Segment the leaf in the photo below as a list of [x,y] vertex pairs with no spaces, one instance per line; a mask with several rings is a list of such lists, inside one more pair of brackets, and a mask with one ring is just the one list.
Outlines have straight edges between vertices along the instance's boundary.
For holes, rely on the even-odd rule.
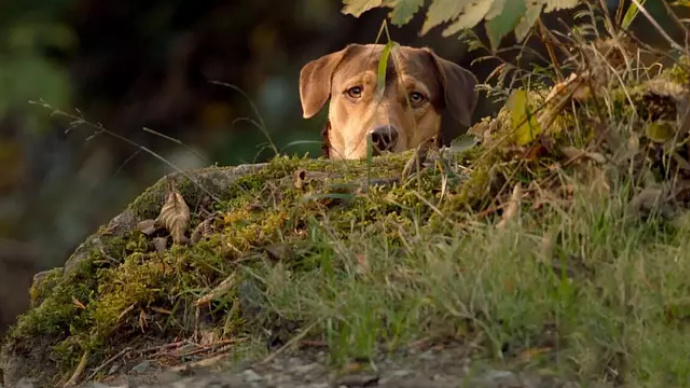
[[484,19],[485,16],[491,7],[493,2],[488,0],[482,0],[473,2],[466,6],[463,13],[449,26],[443,31],[442,36],[447,37],[465,29],[471,29]]
[[357,18],[363,13],[371,9],[383,6],[383,0],[343,0],[344,6],[340,13],[346,14],[350,14]]
[[667,122],[650,122],[646,127],[646,136],[651,140],[655,142],[662,143],[667,141],[673,138],[675,134],[672,124]]
[[544,13],[548,13],[562,9],[570,9],[574,8],[582,2],[581,0],[546,0],[545,3]]
[[87,309],[86,308],[86,307],[83,303],[73,296],[72,299],[72,303],[79,308],[83,310]]
[[147,219],[142,221],[138,223],[138,229],[144,234],[148,236],[152,235],[154,233],[159,229],[161,228],[161,225],[155,220],[151,219]]
[[302,169],[297,169],[293,175],[293,185],[296,189],[301,190],[304,188],[304,184],[306,177],[306,170]]
[[[634,2],[632,2],[629,7],[624,16],[621,26],[622,29],[626,30],[628,29],[639,12],[639,8],[637,6]],[[641,5],[645,4],[646,0],[639,0]]]
[[530,348],[526,349],[519,354],[518,358],[522,360],[530,360],[543,354],[549,352],[553,349],[550,347],[536,347],[534,348]]
[[187,242],[185,232],[189,224],[190,218],[190,212],[189,208],[181,194],[177,190],[171,182],[169,185],[169,191],[167,195],[166,200],[156,221],[159,221],[170,233],[174,243],[183,244]]
[[450,147],[450,151],[455,154],[459,154],[464,152],[473,147],[479,142],[479,139],[475,136],[471,134],[465,134],[458,137],[451,141]]
[[431,3],[429,8],[420,34],[423,35],[427,33],[430,29],[443,23],[454,19],[463,12],[464,8],[472,1],[481,1],[479,0],[436,0]]
[[396,42],[390,41],[384,46],[382,51],[381,56],[378,63],[377,72],[377,90],[378,96],[382,96],[384,92],[385,88],[386,76],[389,58],[391,49],[396,45]]
[[515,35],[517,43],[521,43],[534,25],[536,21],[539,17],[544,4],[540,2],[532,2],[527,6],[527,10],[514,30]]
[[541,133],[541,129],[538,124],[536,116],[531,114],[527,103],[527,92],[521,88],[512,93],[507,102],[507,106],[510,111],[512,123],[515,131],[515,141],[518,146],[521,146],[527,144],[536,138],[537,135]]
[[507,2],[504,7],[505,0],[494,0],[492,7],[487,13],[485,17],[486,21],[484,25],[489,39],[492,50],[496,50],[500,44],[501,40],[509,33],[513,31],[525,14],[527,8],[524,1],[518,1],[512,0]]
[[203,238],[209,235],[213,232],[213,226],[212,224],[214,220],[213,218],[209,218],[201,222],[200,222],[194,230],[190,238],[192,244],[196,244]]
[[424,4],[424,0],[398,0],[392,4],[393,9],[389,15],[392,24],[401,27],[409,22],[412,18]]
[[509,203],[506,209],[503,214],[500,222],[496,226],[497,229],[505,229],[508,223],[519,215],[522,197],[522,188],[521,183],[518,182],[514,187]]

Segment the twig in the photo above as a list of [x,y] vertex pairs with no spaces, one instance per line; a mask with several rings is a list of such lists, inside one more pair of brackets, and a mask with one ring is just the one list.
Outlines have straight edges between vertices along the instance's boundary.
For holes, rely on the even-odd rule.
[[84,372],[88,359],[89,351],[85,350],[83,353],[79,363],[76,368],[69,380],[65,383],[64,387],[70,387],[76,385],[79,379]]
[[307,335],[309,331],[322,322],[323,318],[317,320],[308,326],[301,332],[292,338],[284,345],[280,348],[265,358],[261,363],[264,364],[269,362],[282,353],[288,348],[296,343],[298,343]]
[[121,357],[125,355],[128,352],[132,350],[130,347],[127,347],[122,350],[115,355],[111,357],[105,361],[100,365],[93,370],[88,376],[86,380],[89,381],[93,379],[98,373],[111,364],[116,360]]
[[95,136],[101,132],[122,141],[147,153],[170,167],[187,178],[197,187],[217,202],[219,202],[219,198],[197,182],[187,173],[160,155],[147,147],[139,144],[134,141],[107,129],[102,124],[94,124],[82,118],[57,109],[42,101],[29,101],[30,104],[40,105],[45,108],[52,109],[54,114],[63,116],[75,120],[70,124],[73,126],[79,124],[93,128],[96,132],[91,136]]

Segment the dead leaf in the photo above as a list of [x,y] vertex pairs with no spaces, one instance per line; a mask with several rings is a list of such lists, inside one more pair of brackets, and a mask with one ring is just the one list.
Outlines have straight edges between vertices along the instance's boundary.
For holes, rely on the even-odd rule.
[[235,276],[236,275],[232,274],[221,282],[220,284],[210,291],[205,295],[198,299],[194,304],[197,308],[198,307],[208,304],[213,300],[225,293],[235,285]]
[[78,307],[83,310],[87,308],[86,307],[84,304],[74,297],[72,297],[72,303]]
[[522,360],[530,360],[542,354],[547,353],[553,349],[550,347],[538,347],[536,348],[529,348],[521,352],[518,357]]
[[213,218],[209,218],[199,223],[193,232],[190,239],[192,244],[196,244],[203,238],[210,235],[213,231],[212,225],[214,220]]
[[166,200],[157,219],[170,233],[174,243],[181,244],[185,244],[187,240],[185,233],[190,221],[190,212],[189,208],[181,194],[177,190],[172,182],[169,185],[169,191],[167,195]]
[[152,235],[154,233],[161,228],[161,225],[155,220],[151,219],[147,219],[142,221],[138,223],[138,229],[144,234],[148,236]]
[[152,240],[156,252],[161,253],[165,251],[167,246],[168,237],[157,237]]
[[341,369],[340,373],[344,375],[345,375],[362,371],[366,368],[366,364],[365,364],[358,362],[353,362],[348,364],[347,364]]
[[293,178],[293,185],[296,189],[300,190],[303,190],[305,185],[306,174],[306,170],[303,169],[299,169],[294,173]]
[[518,215],[520,209],[522,196],[522,190],[521,183],[517,183],[514,187],[510,201],[505,211],[504,212],[501,220],[496,226],[497,229],[505,229],[507,223],[516,218]]

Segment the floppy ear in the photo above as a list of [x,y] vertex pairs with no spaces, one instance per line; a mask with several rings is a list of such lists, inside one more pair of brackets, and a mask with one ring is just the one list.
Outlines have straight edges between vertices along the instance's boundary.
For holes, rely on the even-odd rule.
[[440,76],[444,91],[444,96],[446,108],[450,111],[451,115],[463,126],[471,126],[472,116],[477,104],[478,97],[474,89],[478,81],[476,77],[473,73],[453,62],[440,57],[428,48],[424,48],[430,55]]
[[350,47],[349,46],[341,50],[321,57],[308,63],[301,69],[299,90],[303,113],[303,118],[307,119],[312,117],[320,111],[330,97],[331,91],[331,82],[333,73],[338,64],[339,64]]

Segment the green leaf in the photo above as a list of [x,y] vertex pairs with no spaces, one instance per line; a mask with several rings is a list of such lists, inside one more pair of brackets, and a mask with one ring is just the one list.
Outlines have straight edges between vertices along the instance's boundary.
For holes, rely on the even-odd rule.
[[445,29],[442,35],[445,37],[450,36],[464,29],[472,28],[484,19],[485,16],[492,6],[493,1],[485,0],[480,1],[476,1],[469,4],[465,7],[463,13],[449,26]]
[[409,22],[412,18],[424,4],[424,0],[398,0],[393,3],[389,6],[394,9],[391,11],[389,15],[392,24],[401,27]]
[[384,47],[382,51],[381,56],[378,63],[377,74],[377,91],[378,97],[382,95],[385,89],[386,75],[390,53],[391,50],[397,43],[393,41],[389,41]]
[[383,6],[383,0],[343,0],[344,6],[341,12],[344,14],[350,14],[356,17],[358,17],[363,13],[371,9]]
[[464,134],[452,140],[449,148],[452,153],[457,154],[463,153],[478,144],[479,140],[477,137],[471,134]]
[[527,99],[528,95],[526,91],[522,89],[518,89],[512,93],[507,102],[507,106],[510,111],[512,124],[514,128],[515,141],[518,146],[521,146],[527,144],[536,138],[537,135],[541,133],[541,130],[535,116],[530,112]]
[[527,8],[524,1],[511,0],[506,3],[504,8],[505,0],[494,0],[494,3],[486,16],[485,28],[492,50],[496,50],[499,46],[502,39],[509,33],[513,31],[525,14]]
[[[630,5],[624,16],[621,26],[623,29],[627,30],[639,12],[639,9],[635,3],[634,2],[630,4]],[[646,1],[647,0],[639,0],[641,5],[644,6]]]
[[545,3],[544,13],[550,13],[550,12],[562,9],[570,9],[574,8],[580,4],[585,2],[579,0],[546,0]]
[[422,27],[421,35],[426,34],[430,29],[447,21],[452,20],[462,13],[465,7],[471,2],[476,0],[434,0],[431,4],[427,13],[425,22]]
[[658,143],[662,143],[674,138],[675,132],[672,126],[669,122],[652,122],[647,125],[646,130],[646,136],[651,140]]
[[521,43],[534,25],[536,21],[539,17],[541,13],[542,8],[544,4],[542,3],[533,3],[528,3],[527,9],[524,15],[514,30],[517,42]]

